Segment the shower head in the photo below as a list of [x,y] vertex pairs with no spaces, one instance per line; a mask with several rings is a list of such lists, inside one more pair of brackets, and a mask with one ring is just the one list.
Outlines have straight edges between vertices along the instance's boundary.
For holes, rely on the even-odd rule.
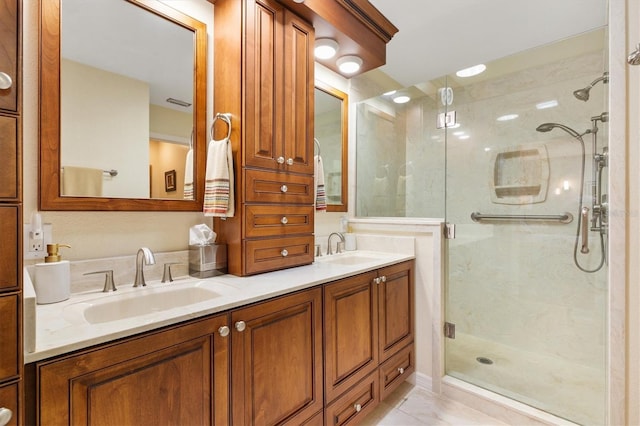
[[[554,129],[554,128],[558,128],[566,132],[575,138],[581,140],[582,135],[567,126],[561,124],[555,123],[543,123],[535,129],[539,132],[548,132]],[[587,129],[584,134],[591,132]]]
[[602,76],[597,78],[586,87],[581,89],[575,90],[573,93],[576,98],[585,102],[589,100],[589,93],[591,89],[596,84],[601,81],[603,81],[603,84],[607,84],[609,80],[609,76],[608,72],[604,72]]

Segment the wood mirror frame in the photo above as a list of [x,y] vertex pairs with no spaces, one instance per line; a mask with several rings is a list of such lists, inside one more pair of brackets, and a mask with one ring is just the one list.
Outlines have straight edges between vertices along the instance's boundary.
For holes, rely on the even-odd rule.
[[[348,208],[348,95],[345,93],[329,85],[319,81],[315,81],[315,89],[323,92],[338,99],[341,103],[341,111],[340,113],[341,119],[340,140],[341,146],[339,150],[341,155],[340,162],[341,166],[340,193],[340,201],[336,202],[330,202],[328,191],[327,194],[327,212],[347,212]],[[325,191],[329,182],[326,180],[330,177],[326,174],[327,162],[323,156],[323,162],[325,166]],[[316,129],[318,129],[318,124],[316,121]]]
[[60,79],[61,48],[60,39],[60,0],[40,0],[40,42],[39,46],[40,66],[39,81],[40,103],[39,152],[39,210],[48,211],[201,211],[203,203],[206,148],[206,25],[156,0],[124,0],[194,32],[194,127],[193,146],[194,200],[179,200],[136,198],[120,198],[61,196],[60,179],[61,162]]

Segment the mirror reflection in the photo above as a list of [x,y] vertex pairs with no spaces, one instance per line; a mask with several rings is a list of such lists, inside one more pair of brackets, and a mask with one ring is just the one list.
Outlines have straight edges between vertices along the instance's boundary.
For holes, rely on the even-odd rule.
[[314,132],[316,144],[314,153],[321,156],[324,169],[324,174],[327,205],[327,211],[347,212],[347,115],[348,101],[347,94],[321,82],[316,82],[315,97],[315,111]]
[[194,31],[127,1],[101,0],[62,0],[60,6],[61,21],[60,96],[60,193],[64,196],[154,199],[193,199],[193,189],[187,185],[194,180],[184,175],[193,169],[193,154],[188,155],[192,144],[194,84]]

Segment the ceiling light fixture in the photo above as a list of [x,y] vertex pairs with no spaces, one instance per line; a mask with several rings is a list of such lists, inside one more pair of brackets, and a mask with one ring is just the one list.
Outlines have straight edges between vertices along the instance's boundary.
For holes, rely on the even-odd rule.
[[408,102],[412,99],[408,96],[404,95],[400,95],[393,98],[393,102],[397,103],[398,104],[403,104]]
[[384,96],[389,96],[394,94],[398,91],[396,90],[393,90],[383,93]]
[[338,59],[336,63],[339,69],[343,73],[348,74],[352,74],[357,72],[361,67],[363,62],[361,58],[357,56],[353,55],[346,55],[348,56],[343,56]]
[[329,59],[335,56],[337,52],[339,45],[335,40],[328,38],[318,38],[315,43],[314,54],[316,58],[321,59]]
[[459,77],[471,77],[479,74],[485,71],[487,67],[483,64],[479,64],[474,66],[457,71],[456,74]]
[[166,102],[170,103],[184,107],[189,107],[193,104],[178,99],[172,98],[168,98],[167,97]]
[[292,0],[296,3],[304,3],[305,0]]

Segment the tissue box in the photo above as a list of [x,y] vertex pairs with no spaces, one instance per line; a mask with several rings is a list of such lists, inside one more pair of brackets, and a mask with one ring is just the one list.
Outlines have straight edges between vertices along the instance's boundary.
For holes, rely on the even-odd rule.
[[209,245],[189,245],[189,275],[194,277],[205,278],[227,273],[227,253],[225,244],[213,244]]

